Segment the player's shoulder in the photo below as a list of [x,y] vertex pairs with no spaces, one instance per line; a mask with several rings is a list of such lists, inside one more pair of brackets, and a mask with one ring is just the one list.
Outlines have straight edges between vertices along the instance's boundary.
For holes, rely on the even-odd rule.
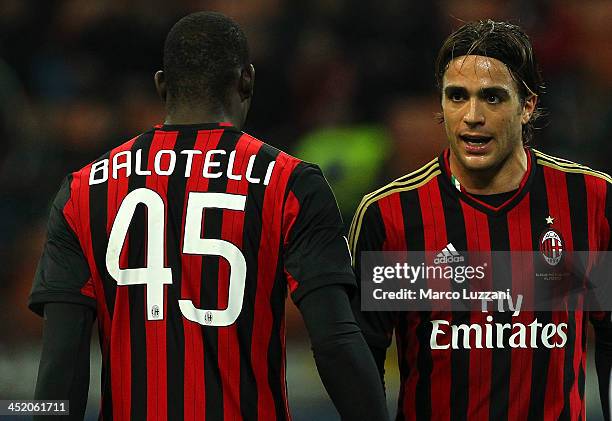
[[368,211],[376,209],[376,204],[382,200],[408,191],[415,190],[432,182],[436,182],[437,177],[441,175],[441,170],[439,156],[429,162],[418,169],[395,180],[370,193],[365,195],[358,206],[349,230],[349,237],[351,241],[358,236],[366,214],[372,213]]
[[418,169],[410,173],[400,177],[372,192],[365,195],[358,207],[357,212],[364,212],[368,207],[377,202],[390,196],[399,194],[408,191],[417,189],[435,180],[441,173],[439,158],[437,157]]
[[589,181],[589,185],[595,185],[608,186],[612,185],[612,177],[606,173],[601,171],[595,170],[585,165],[562,158],[547,154],[538,150],[532,149],[533,152],[536,159],[536,164],[550,169],[553,171],[563,172],[567,177],[572,177],[583,178]]
[[275,180],[286,180],[286,192],[297,188],[307,191],[311,191],[323,188],[327,183],[322,171],[318,165],[301,159],[294,156],[283,150],[277,148],[245,132],[240,133],[241,138],[256,143],[258,151],[258,157],[262,157],[266,160],[270,161],[274,161],[274,172],[278,172]]
[[285,151],[275,147],[265,141],[245,132],[240,132],[239,137],[259,146],[258,147],[258,154],[261,156],[266,156],[272,159],[280,160],[284,163],[291,163],[296,165],[301,162],[301,160],[291,155]]

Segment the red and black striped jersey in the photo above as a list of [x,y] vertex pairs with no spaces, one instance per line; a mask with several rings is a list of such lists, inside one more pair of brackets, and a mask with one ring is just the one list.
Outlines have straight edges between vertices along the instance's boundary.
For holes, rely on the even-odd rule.
[[36,275],[29,306],[40,315],[46,302],[71,302],[91,306],[97,312],[103,361],[101,416],[107,420],[285,420],[289,419],[285,374],[285,339],[284,306],[288,292],[296,303],[308,292],[330,283],[355,285],[340,215],[331,190],[318,167],[300,161],[224,123],[192,125],[160,125],[119,146],[96,161],[67,177],[53,204],[48,226],[48,237]]
[[[522,311],[515,316],[513,312],[461,312],[457,311],[405,312],[379,312],[361,311],[357,316],[367,341],[371,346],[386,350],[395,334],[401,383],[396,420],[585,420],[585,379],[587,318],[611,332],[610,314],[573,311],[538,312]],[[364,197],[351,226],[349,240],[357,276],[360,277],[360,254],[364,251],[442,251],[450,244],[458,251],[538,251],[542,234],[552,227],[562,238],[564,250],[610,250],[610,224],[612,216],[612,181],[608,175],[569,161],[552,157],[527,148],[528,168],[518,190],[509,195],[496,207],[454,185],[448,164],[449,150],[418,170]],[[499,326],[510,326],[496,333],[499,340],[484,345],[473,330],[484,332],[487,324],[491,330]],[[546,329],[546,337],[530,338],[530,325]]]

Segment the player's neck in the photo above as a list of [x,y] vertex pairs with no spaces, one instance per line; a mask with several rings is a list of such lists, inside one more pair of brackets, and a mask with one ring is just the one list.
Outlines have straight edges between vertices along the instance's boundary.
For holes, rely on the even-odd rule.
[[514,151],[499,167],[488,170],[478,171],[470,170],[459,164],[451,152],[450,157],[450,166],[451,172],[465,190],[470,193],[484,195],[503,193],[518,189],[527,169],[527,154],[522,146]]
[[224,110],[199,109],[190,107],[191,108],[176,108],[166,114],[164,124],[173,125],[183,125],[224,122],[229,123],[239,128],[241,124],[240,118],[230,114]]

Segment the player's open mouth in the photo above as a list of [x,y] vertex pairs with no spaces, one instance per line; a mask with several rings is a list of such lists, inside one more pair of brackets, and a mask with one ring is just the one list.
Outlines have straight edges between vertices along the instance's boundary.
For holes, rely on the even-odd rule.
[[459,136],[462,141],[465,142],[465,146],[467,151],[472,153],[485,152],[486,147],[493,138],[490,136],[471,134],[464,134]]

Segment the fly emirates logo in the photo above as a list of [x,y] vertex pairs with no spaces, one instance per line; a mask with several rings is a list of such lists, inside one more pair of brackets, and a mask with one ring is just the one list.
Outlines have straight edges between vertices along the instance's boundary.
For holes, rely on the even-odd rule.
[[[448,320],[431,320],[432,328],[430,339],[430,346],[432,350],[458,349],[482,349],[529,348],[533,349],[542,348],[554,349],[564,347],[567,341],[567,323],[543,323],[536,318],[528,324],[519,322],[511,323],[495,323],[492,315],[486,315],[486,323],[452,325]],[[518,294],[515,304],[510,296],[507,301],[508,310],[512,312],[513,318],[519,316],[523,297]],[[498,311],[503,314],[506,310],[504,300],[498,300]],[[487,312],[487,302],[483,300],[483,312]]]

